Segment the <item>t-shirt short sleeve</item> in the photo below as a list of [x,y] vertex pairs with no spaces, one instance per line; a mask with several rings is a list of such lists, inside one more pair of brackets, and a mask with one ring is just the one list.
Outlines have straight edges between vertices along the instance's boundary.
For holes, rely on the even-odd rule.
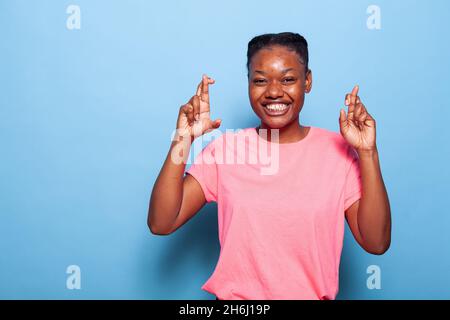
[[350,165],[349,171],[348,171],[345,183],[344,192],[344,211],[348,209],[352,204],[361,198],[362,192],[361,172],[360,171],[359,159],[355,149],[350,146],[349,145],[348,154]]
[[205,198],[207,202],[217,202],[217,173],[218,175],[217,164],[215,158],[215,146],[217,139],[208,144],[196,157],[194,161],[190,167],[186,172],[195,178],[199,183],[204,193]]

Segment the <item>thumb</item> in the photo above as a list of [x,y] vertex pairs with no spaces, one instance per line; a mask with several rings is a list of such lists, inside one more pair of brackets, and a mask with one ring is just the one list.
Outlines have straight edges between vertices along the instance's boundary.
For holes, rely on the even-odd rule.
[[216,129],[220,127],[221,123],[221,119],[217,119],[211,122],[211,127],[214,129]]
[[340,109],[340,113],[339,120],[340,124],[342,124],[346,122],[347,118],[346,114],[345,113],[344,109]]

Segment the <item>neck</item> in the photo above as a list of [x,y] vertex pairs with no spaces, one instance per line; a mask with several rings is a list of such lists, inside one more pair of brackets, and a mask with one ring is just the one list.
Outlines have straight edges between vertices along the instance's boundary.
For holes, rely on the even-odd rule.
[[[307,134],[308,129],[300,124],[297,117],[297,119],[293,121],[289,124],[283,128],[279,128],[279,143],[291,143],[296,142],[304,138]],[[259,129],[263,129],[267,130],[267,141],[271,141],[272,130],[277,130],[268,127],[265,123],[261,122],[260,126],[256,128],[259,133]]]

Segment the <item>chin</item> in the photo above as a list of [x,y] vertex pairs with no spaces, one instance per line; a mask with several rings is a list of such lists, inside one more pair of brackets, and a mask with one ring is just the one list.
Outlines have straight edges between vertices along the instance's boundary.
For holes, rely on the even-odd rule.
[[253,109],[256,114],[261,121],[267,128],[274,129],[281,129],[291,125],[294,121],[298,121],[298,116],[301,110],[301,108],[297,112],[297,108],[292,108],[292,104],[290,109],[285,114],[278,116],[269,116],[263,106],[259,105]]
[[281,118],[276,118],[262,119],[262,120],[267,127],[271,129],[281,129],[289,125],[292,121],[291,119],[284,119],[280,117]]

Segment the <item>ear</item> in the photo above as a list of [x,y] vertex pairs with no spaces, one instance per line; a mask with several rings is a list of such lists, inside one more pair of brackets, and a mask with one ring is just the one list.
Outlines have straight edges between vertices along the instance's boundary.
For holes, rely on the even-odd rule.
[[310,70],[308,70],[306,75],[305,82],[305,93],[309,93],[311,91],[312,87],[313,78],[312,77],[312,71]]

